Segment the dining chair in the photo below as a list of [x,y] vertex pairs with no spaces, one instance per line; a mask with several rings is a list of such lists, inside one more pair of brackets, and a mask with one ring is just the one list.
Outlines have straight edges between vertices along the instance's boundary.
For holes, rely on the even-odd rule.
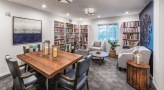
[[10,71],[13,78],[13,85],[12,90],[26,90],[32,88],[34,86],[40,86],[40,88],[44,88],[46,90],[46,86],[45,84],[46,78],[42,76],[37,74],[38,73],[32,72],[34,73],[27,72],[29,73],[24,73],[22,74],[19,68],[23,66],[24,65],[18,66],[18,65],[17,61],[13,59],[8,55],[5,56],[5,57],[7,64],[9,68],[9,72]]
[[83,59],[78,62],[77,63],[77,68],[70,71],[64,75],[63,74],[59,74],[57,75],[61,78],[56,82],[57,84],[58,85],[65,89],[72,90],[81,90],[85,85],[86,83],[87,85],[87,90],[89,90],[88,79],[88,73],[90,65],[91,55],[89,55],[84,59]]
[[[40,51],[40,44],[32,44],[34,45],[29,45],[23,46],[24,55],[26,53],[28,53],[38,51]],[[26,64],[25,65],[25,72],[26,72],[28,71],[33,69],[30,67]]]

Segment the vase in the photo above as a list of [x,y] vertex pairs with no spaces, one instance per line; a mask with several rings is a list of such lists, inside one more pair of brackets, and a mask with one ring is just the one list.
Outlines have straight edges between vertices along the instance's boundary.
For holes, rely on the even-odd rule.
[[110,53],[110,57],[115,58],[116,56],[116,50],[112,50],[111,48]]

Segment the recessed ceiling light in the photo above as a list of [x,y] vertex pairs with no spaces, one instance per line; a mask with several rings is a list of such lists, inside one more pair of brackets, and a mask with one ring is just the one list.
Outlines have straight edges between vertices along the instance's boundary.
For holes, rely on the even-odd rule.
[[127,11],[124,13],[128,14],[130,12]]
[[82,20],[82,18],[79,19]]
[[44,4],[43,3],[42,8],[46,8],[46,5]]
[[65,14],[68,16],[69,16],[69,13]]
[[101,16],[98,16],[99,19]]

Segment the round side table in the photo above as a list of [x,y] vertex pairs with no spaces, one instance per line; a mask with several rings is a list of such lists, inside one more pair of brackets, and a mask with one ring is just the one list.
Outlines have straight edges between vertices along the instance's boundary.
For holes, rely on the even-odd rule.
[[127,83],[134,88],[138,90],[148,90],[149,88],[149,69],[150,67],[147,63],[143,62],[141,64],[137,64],[133,61],[135,60],[128,60],[127,63]]

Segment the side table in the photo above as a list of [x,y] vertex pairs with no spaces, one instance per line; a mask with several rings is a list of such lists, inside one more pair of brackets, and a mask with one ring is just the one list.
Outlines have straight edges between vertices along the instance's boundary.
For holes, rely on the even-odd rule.
[[147,63],[143,62],[141,64],[137,64],[133,61],[135,60],[128,60],[127,63],[127,83],[134,88],[138,90],[148,90],[149,88],[149,69],[150,67]]

